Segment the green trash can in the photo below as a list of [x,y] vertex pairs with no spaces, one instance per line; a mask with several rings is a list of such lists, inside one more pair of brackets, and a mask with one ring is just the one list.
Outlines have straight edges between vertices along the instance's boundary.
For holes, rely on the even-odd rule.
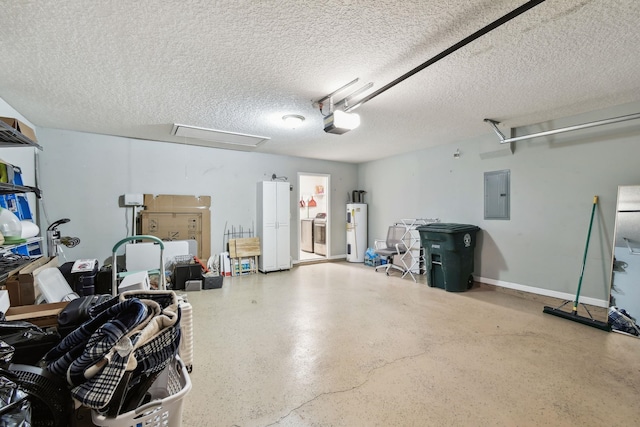
[[425,257],[425,265],[427,276],[427,282],[430,287],[438,287],[450,292],[462,292],[468,290],[473,285],[474,251],[478,227],[474,225],[450,223],[433,223],[417,227],[419,232]]

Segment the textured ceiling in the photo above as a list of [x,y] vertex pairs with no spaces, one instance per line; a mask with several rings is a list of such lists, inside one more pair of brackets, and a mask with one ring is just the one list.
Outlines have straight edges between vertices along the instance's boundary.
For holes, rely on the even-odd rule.
[[[484,117],[500,120],[506,129],[640,100],[640,54],[640,0],[548,0],[367,102],[357,110],[363,125],[343,135],[325,134],[322,114],[312,103],[355,78],[374,83],[371,93],[525,2],[521,0],[420,0],[405,2],[385,0],[271,0],[212,1],[208,0],[142,0],[131,2],[116,0],[2,0],[0,19],[0,97],[38,126],[173,142],[188,142],[170,135],[174,123],[270,137],[256,152],[352,162],[361,162],[491,133]],[[297,129],[285,128],[280,118],[286,114],[300,114],[307,118]]]

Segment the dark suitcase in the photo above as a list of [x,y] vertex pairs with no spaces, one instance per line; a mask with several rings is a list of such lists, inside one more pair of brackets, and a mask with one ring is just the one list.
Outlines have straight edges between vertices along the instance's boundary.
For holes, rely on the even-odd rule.
[[75,262],[68,262],[59,267],[59,269],[74,292],[80,296],[93,295],[95,293],[95,282],[98,271],[98,262],[96,259],[93,269],[90,271],[72,273],[72,268]]
[[173,272],[172,283],[172,290],[184,290],[186,281],[193,280],[202,280],[202,268],[200,264],[184,264],[182,265],[176,265]]
[[39,360],[51,349],[57,345],[61,341],[61,337],[57,331],[48,329],[44,330],[29,322],[23,321],[4,321],[0,323],[0,340],[13,347],[15,351],[11,360],[12,363],[31,365],[36,365]]
[[[112,294],[112,285],[113,281],[112,274],[112,269],[111,265],[107,265],[100,268],[97,274],[95,285],[95,294]],[[118,265],[118,273],[125,271],[126,270]]]
[[83,323],[90,318],[90,310],[91,308],[100,304],[113,298],[112,295],[98,294],[94,295],[84,296],[70,301],[58,315],[58,331],[62,337],[65,337],[72,332]]

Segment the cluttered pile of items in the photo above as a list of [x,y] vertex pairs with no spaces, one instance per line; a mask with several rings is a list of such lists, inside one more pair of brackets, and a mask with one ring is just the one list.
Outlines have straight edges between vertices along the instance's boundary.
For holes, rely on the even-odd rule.
[[222,288],[222,279],[217,258],[210,257],[209,238],[210,197],[200,197],[145,194],[142,199],[145,209],[140,215],[140,225],[144,235],[133,235],[116,243],[111,257],[100,267],[98,259],[80,259],[64,263],[63,247],[73,247],[81,243],[77,237],[62,236],[58,228],[70,221],[66,218],[55,221],[46,229],[47,255],[43,254],[37,229],[32,219],[27,198],[21,191],[40,191],[35,188],[21,186],[19,168],[0,162],[0,185],[11,185],[10,195],[0,195],[0,231],[5,240],[0,252],[0,426],[95,426],[180,425],[184,398],[191,388],[190,374],[193,369],[193,313],[185,291]]
[[[155,251],[157,269],[132,270],[125,260],[124,267],[112,268],[109,264],[100,268],[96,259],[84,259],[58,265],[58,257],[42,257],[18,268],[7,277],[4,290],[0,290],[0,421],[16,426],[122,426],[147,425],[154,420],[164,420],[162,425],[180,426],[183,399],[192,386],[189,375],[193,368],[193,329],[192,308],[184,291],[221,287],[222,278],[217,271],[217,264],[205,265],[194,255],[166,256],[167,243],[153,236],[132,236],[118,242],[113,249],[114,265],[121,264],[117,251],[125,244],[131,253]],[[146,240],[151,240],[150,247],[144,247]]]
[[[0,321],[0,412],[3,422],[18,426],[57,426],[78,425],[118,426],[143,425],[136,423],[159,417],[171,419],[170,425],[180,425],[182,398],[189,392],[191,385],[187,369],[181,358],[181,346],[187,333],[181,320],[183,305],[174,291],[129,291],[116,296],[93,296],[74,299],[58,313],[61,327],[38,325],[29,321],[7,320]],[[82,419],[90,414],[93,424],[81,424]]]

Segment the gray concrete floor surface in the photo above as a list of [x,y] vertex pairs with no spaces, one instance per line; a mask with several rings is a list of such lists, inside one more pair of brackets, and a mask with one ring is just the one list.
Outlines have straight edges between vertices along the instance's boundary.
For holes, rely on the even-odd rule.
[[424,276],[418,276],[418,284],[393,272],[391,277],[361,264],[334,262],[298,266],[289,271],[225,278],[223,288],[186,294],[193,307],[195,341],[191,391],[183,403],[183,427],[224,426],[615,426],[639,425],[640,417],[640,340],[619,334],[609,333],[543,313],[543,303],[478,286],[461,294],[428,287]]

